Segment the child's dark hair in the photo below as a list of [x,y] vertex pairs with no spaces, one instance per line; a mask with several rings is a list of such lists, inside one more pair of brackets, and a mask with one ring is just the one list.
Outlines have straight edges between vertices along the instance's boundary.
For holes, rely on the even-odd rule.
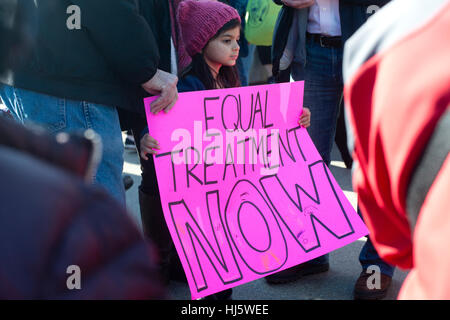
[[[192,63],[182,72],[181,77],[191,74],[196,76],[205,86],[207,90],[219,88],[228,88],[240,86],[240,81],[236,65],[234,66],[222,66],[215,80],[210,68],[204,58],[202,53],[199,53],[192,57]],[[233,19],[226,23],[209,41],[211,41],[215,39],[222,33],[240,26],[239,20]]]

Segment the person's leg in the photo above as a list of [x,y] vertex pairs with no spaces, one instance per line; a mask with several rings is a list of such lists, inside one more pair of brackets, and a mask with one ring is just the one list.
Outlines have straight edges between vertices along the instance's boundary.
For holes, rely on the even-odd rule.
[[[363,269],[355,283],[353,292],[355,300],[376,300],[385,298],[391,285],[392,279],[395,269],[395,267],[390,265],[381,259],[374,247],[369,237],[367,237],[367,240],[360,253],[359,260]],[[375,273],[379,271],[379,275]]]
[[311,109],[311,125],[307,130],[318,151],[325,163],[329,166],[331,159],[330,157],[335,135],[340,100],[343,88],[342,71],[342,49],[336,48],[325,48],[314,42],[308,41],[307,50],[307,61],[304,70],[305,85],[304,100],[303,105]]
[[[359,257],[359,261],[362,267],[362,271],[355,283],[354,290],[354,298],[360,300],[366,300],[381,299],[385,297],[391,284],[391,280],[395,271],[395,267],[382,260],[372,243],[368,235],[366,242],[362,248]],[[379,268],[380,275],[379,276],[379,287],[368,286],[368,280],[373,274],[373,266],[375,271]],[[359,207],[357,209],[359,215],[362,217]]]
[[146,120],[142,118],[142,121],[137,121],[132,130],[136,144],[141,165],[141,183],[139,187],[139,199],[141,218],[144,235],[153,242],[158,250],[160,273],[165,283],[167,283],[171,280],[175,280],[183,282],[187,282],[183,269],[171,237],[165,220],[160,197],[155,166],[153,156],[149,155],[149,160],[145,160],[140,157],[140,140],[142,131],[147,125]]
[[[296,63],[292,63],[291,70],[292,75],[295,81],[305,80],[304,106],[310,108],[311,112],[311,124],[307,131],[325,163],[329,166],[331,161],[330,156],[335,133],[340,99],[343,89],[342,70],[342,49],[330,48],[325,48],[314,42],[308,40],[307,45],[307,62],[304,68]],[[266,277],[266,280],[270,283],[283,283],[295,280],[305,275],[314,274],[327,271],[329,268],[329,253],[294,267]]]
[[337,126],[336,130],[335,141],[341,155],[341,157],[347,169],[351,169],[352,167],[353,161],[352,157],[348,148],[347,137],[347,130],[345,122],[345,112],[344,103],[342,97],[339,109],[339,114],[337,122]]
[[395,266],[390,265],[383,260],[381,258],[378,254],[371,241],[369,235],[365,244],[361,250],[359,257],[359,260],[362,267],[363,271],[366,271],[369,267],[374,266],[378,266],[381,273],[391,277],[393,276],[395,270]]
[[[377,266],[380,268],[380,272],[390,277],[392,277],[395,271],[395,267],[382,260],[372,243],[369,236],[366,236],[366,241],[360,252],[359,259],[363,272],[365,272],[369,267],[373,266]],[[358,205],[357,212],[361,218],[363,218],[360,209]]]
[[4,85],[0,85],[0,94],[5,104],[16,120],[26,125],[35,124],[43,127],[53,133],[62,132],[70,132],[87,129],[92,129],[101,137],[103,146],[102,158],[96,174],[93,178],[95,183],[103,187],[122,204],[125,205],[125,193],[122,179],[123,157],[123,145],[117,111],[114,107],[64,99]]
[[[115,198],[125,206],[125,192],[122,175],[124,159],[123,157],[124,149],[119,119],[117,109],[114,107],[85,102],[71,101],[67,100],[67,118],[68,128],[77,128],[83,125],[84,120],[84,128],[88,128],[93,130],[101,136],[103,146],[102,159],[100,163],[96,174],[94,177],[94,183],[103,186]],[[78,112],[73,112],[68,109],[72,107],[74,109],[79,108],[84,113],[80,116]]]
[[[317,43],[312,41],[307,41],[307,59],[303,74],[305,82],[304,102],[304,106],[310,108],[311,114],[311,125],[307,130],[313,142],[326,165],[329,166],[331,161],[331,152],[335,135],[339,106],[343,88],[342,71],[342,59],[343,51],[339,48],[324,48]],[[329,260],[328,254],[308,262],[311,264],[328,264]]]

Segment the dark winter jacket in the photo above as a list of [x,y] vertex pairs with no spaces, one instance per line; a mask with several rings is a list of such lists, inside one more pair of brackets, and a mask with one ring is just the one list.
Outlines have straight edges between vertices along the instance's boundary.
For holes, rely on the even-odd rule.
[[[170,12],[167,0],[138,0],[138,9],[140,14],[148,24],[154,35],[156,43],[155,49],[159,57],[157,68],[167,72],[171,72],[171,43],[170,45],[171,29]],[[151,95],[141,87],[137,86],[130,91],[131,95],[130,99],[132,107],[126,110],[122,108],[118,108],[122,130],[134,129],[139,133],[146,124],[145,111],[143,101],[144,98]]]
[[[123,207],[101,189],[83,181],[79,176],[86,176],[90,149],[85,148],[90,144],[79,144],[74,140],[60,144],[56,139],[43,133],[37,134],[10,120],[0,117],[0,299],[159,299],[165,296],[154,266],[155,256],[149,243],[145,241]],[[79,283],[76,279],[78,271],[74,268],[79,268]],[[80,289],[72,288],[80,283]]]
[[[33,30],[37,39],[31,60],[22,69],[17,71],[13,79],[8,84],[33,91],[74,100],[86,101],[128,109],[137,108],[130,100],[135,95],[134,91],[143,83],[152,78],[156,71],[159,61],[158,47],[155,37],[148,24],[139,14],[135,0],[37,0],[33,10],[37,17]],[[75,23],[78,16],[81,23],[79,30]],[[77,16],[77,6],[81,15]],[[153,16],[157,17],[158,13],[153,12]]]
[[[339,0],[339,9],[341,25],[342,38],[344,42],[364,23],[373,12],[375,12],[368,8],[373,5],[381,7],[390,1],[388,0]],[[279,74],[279,63],[285,49],[289,33],[291,28],[294,15],[296,9],[284,5],[280,11],[274,33],[272,49],[272,53],[273,73],[276,78]],[[304,32],[306,32],[306,26],[308,17],[309,9],[299,9],[299,13],[302,25],[304,25]],[[304,64],[306,54],[303,44],[300,55]],[[281,0],[273,0],[277,5],[282,5]],[[299,36],[305,41],[305,34]]]
[[33,14],[34,10],[31,1],[0,1],[0,82],[7,77],[6,71],[18,66],[22,62],[26,59],[33,44],[33,40],[34,40],[30,31],[34,18]]
[[206,90],[205,86],[198,77],[197,77],[193,75],[188,75],[181,79],[177,86],[178,90],[180,93],[184,92],[199,91]]

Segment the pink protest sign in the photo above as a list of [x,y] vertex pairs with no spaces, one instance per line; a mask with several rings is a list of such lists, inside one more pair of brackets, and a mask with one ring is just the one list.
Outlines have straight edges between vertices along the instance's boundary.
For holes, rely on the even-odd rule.
[[154,158],[164,215],[173,240],[186,274],[193,300],[272,274],[317,257],[346,245],[367,234],[367,229],[345,196],[315,148],[305,129],[297,125],[303,101],[303,82],[182,93],[171,112],[154,115],[149,112],[149,105],[155,98],[147,98],[145,102],[150,135],[159,141],[161,149]]

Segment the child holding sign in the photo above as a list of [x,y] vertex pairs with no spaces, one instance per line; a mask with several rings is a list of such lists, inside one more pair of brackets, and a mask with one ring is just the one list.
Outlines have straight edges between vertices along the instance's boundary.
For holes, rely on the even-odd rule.
[[[182,74],[178,86],[178,92],[195,91],[239,87],[240,83],[236,66],[236,61],[239,55],[239,44],[241,21],[238,12],[233,8],[218,1],[202,0],[187,0],[180,3],[178,10],[178,20],[186,50],[192,58],[192,63]],[[159,147],[159,143],[146,132],[140,142],[141,158],[148,159],[146,154],[156,154]],[[308,127],[310,123],[310,111],[305,107],[299,121],[300,126]],[[213,299],[225,299],[231,296],[231,289],[209,296]]]
[[[236,10],[222,3],[213,1],[198,1],[186,0],[179,5],[178,18],[182,32],[182,36],[187,52],[192,58],[192,63],[184,71],[178,84],[178,91],[183,92],[238,87],[240,83],[235,65],[239,54],[240,18]],[[146,133],[141,140],[141,157],[147,160],[147,154],[156,154],[159,147],[158,142]],[[310,110],[304,107],[298,123],[306,128],[310,126]]]

